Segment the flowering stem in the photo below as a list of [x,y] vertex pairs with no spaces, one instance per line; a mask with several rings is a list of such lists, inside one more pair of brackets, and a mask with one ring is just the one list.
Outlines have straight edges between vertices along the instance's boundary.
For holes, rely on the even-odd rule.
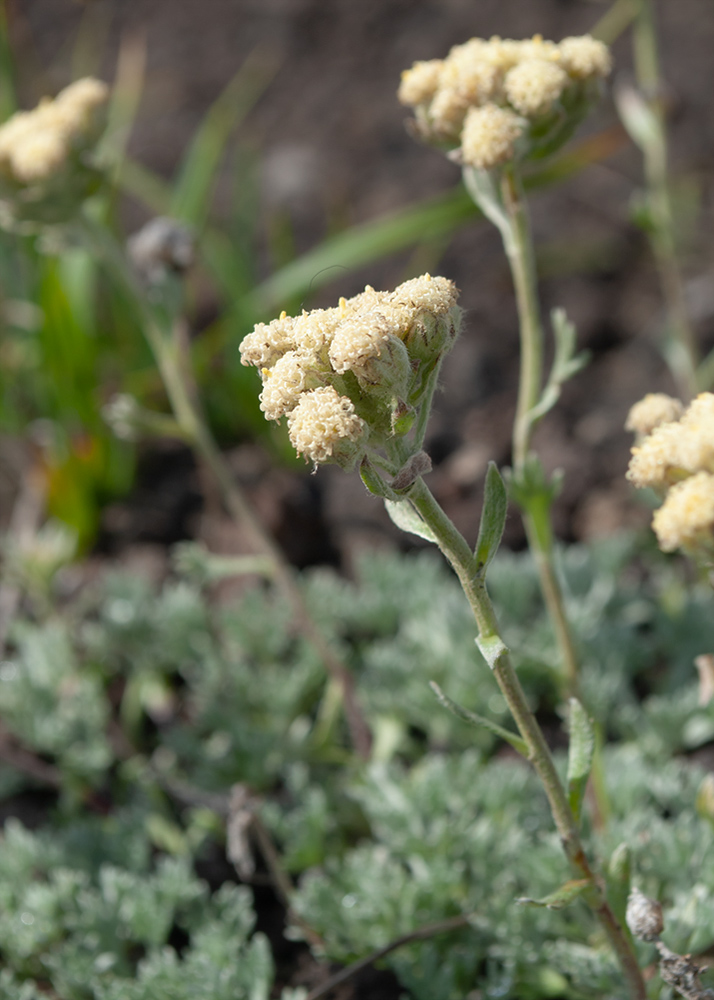
[[144,333],[153,353],[173,412],[180,429],[218,485],[226,507],[233,518],[246,527],[256,547],[269,558],[273,566],[273,576],[291,606],[297,628],[314,648],[341,693],[345,716],[353,747],[362,758],[368,759],[371,751],[371,732],[356,697],[353,676],[333,650],[314,622],[290,566],[280,548],[266,531],[247,500],[220,452],[201,411],[197,388],[189,361],[182,350],[181,333],[175,318],[149,306],[142,288],[120,249],[103,228],[95,225],[86,215],[80,221],[80,235],[101,258],[131,296],[139,311]]
[[637,0],[638,9],[634,25],[634,51],[637,82],[651,113],[651,126],[642,137],[641,147],[643,154],[650,224],[648,231],[652,248],[658,267],[670,341],[668,345],[667,359],[680,392],[686,401],[697,394],[699,353],[688,315],[682,279],[677,258],[668,175],[667,141],[664,117],[660,94],[661,86],[656,34],[651,0]]
[[[504,171],[501,183],[501,198],[505,213],[504,223],[500,228],[515,287],[520,329],[521,355],[519,390],[513,438],[513,460],[515,477],[522,476],[530,449],[534,423],[532,412],[540,399],[543,377],[543,345],[544,337],[537,291],[537,282],[532,240],[526,204],[519,176],[513,168]],[[553,555],[553,535],[549,507],[535,502],[524,502],[523,519],[530,549],[537,567],[543,596],[559,647],[568,695],[576,695],[578,687],[578,661],[574,643],[564,608],[562,595],[555,571]]]
[[500,635],[498,621],[486,587],[485,580],[466,541],[440,507],[423,480],[419,478],[409,495],[409,500],[432,531],[442,552],[456,573],[472,609],[479,631],[478,644],[486,658],[522,737],[528,748],[528,756],[543,785],[565,854],[576,877],[590,882],[584,898],[601,924],[619,960],[633,1000],[646,1000],[646,990],[630,938],[617,920],[606,898],[602,877],[592,869],[583,847],[577,824],[542,730],[528,705],[526,697],[510,658],[510,654]]

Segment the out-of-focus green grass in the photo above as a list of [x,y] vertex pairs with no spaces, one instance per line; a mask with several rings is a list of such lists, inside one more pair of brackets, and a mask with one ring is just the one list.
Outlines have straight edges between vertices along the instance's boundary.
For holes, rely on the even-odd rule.
[[[221,441],[258,436],[278,455],[289,461],[282,430],[264,422],[258,408],[254,371],[241,367],[238,345],[255,322],[300,308],[309,296],[334,279],[335,270],[352,271],[411,248],[414,268],[425,258],[436,264],[456,230],[473,222],[478,212],[460,185],[379,218],[335,232],[305,254],[295,256],[296,239],[289,216],[269,218],[261,208],[258,187],[260,153],[235,137],[241,124],[269,85],[278,65],[274,53],[254,51],[205,114],[171,178],[163,178],[126,155],[126,147],[141,99],[145,51],[136,37],[121,45],[106,132],[100,146],[108,179],[87,210],[122,241],[122,199],[131,198],[151,215],[168,215],[190,227],[196,239],[197,261],[187,291],[193,362],[209,419]],[[161,382],[139,327],[135,306],[84,250],[37,235],[0,233],[0,423],[5,431],[22,436],[35,421],[41,421],[43,461],[48,473],[49,512],[72,525],[85,546],[95,537],[102,502],[131,488],[135,467],[134,446],[116,440],[105,426],[100,409],[115,392],[129,392],[144,405],[160,409],[164,404]],[[583,141],[531,176],[534,188],[557,182],[608,156],[623,140],[621,132],[614,129]],[[0,120],[15,111],[15,76],[4,7],[0,2]],[[88,52],[95,58],[104,41],[104,26],[88,15],[79,33],[72,62],[78,71],[86,71]],[[234,178],[230,194],[215,211],[217,182],[229,162]],[[199,329],[199,300],[214,318]],[[257,270],[260,257],[273,259],[268,276]]]

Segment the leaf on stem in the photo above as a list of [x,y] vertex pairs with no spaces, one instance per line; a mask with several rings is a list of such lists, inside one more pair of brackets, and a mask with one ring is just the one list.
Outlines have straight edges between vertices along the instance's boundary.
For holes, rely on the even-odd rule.
[[441,689],[437,683],[432,681],[430,686],[440,703],[453,714],[464,721],[474,726],[484,728],[510,744],[523,757],[528,758],[528,747],[525,741],[515,734],[496,723],[484,717],[470,711],[461,706],[448,697]]
[[569,905],[577,899],[593,885],[590,879],[569,880],[552,893],[538,900],[525,897],[518,898],[516,902],[522,905],[541,907],[552,909],[562,909]]
[[484,497],[479,532],[474,554],[476,560],[477,572],[484,574],[488,566],[496,554],[504,531],[508,501],[506,487],[495,463],[490,461],[486,475]]
[[431,529],[423,520],[420,515],[408,500],[395,501],[390,499],[385,499],[385,507],[393,523],[403,531],[416,535],[429,542],[436,544],[437,540]]
[[575,353],[576,343],[576,329],[563,309],[554,309],[551,314],[551,322],[555,343],[555,354],[549,378],[539,401],[530,411],[528,417],[531,427],[553,408],[560,396],[563,384],[588,364],[589,356],[587,352]]
[[578,700],[571,697],[569,704],[570,741],[569,746],[567,778],[569,802],[576,821],[580,819],[582,803],[588,778],[592,767],[595,748],[595,735],[591,720]]

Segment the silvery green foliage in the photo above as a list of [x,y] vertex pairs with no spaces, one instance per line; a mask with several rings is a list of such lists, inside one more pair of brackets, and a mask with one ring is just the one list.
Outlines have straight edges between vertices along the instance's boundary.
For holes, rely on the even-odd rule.
[[[111,578],[60,619],[41,626],[16,622],[12,652],[0,671],[0,704],[5,727],[59,768],[73,795],[62,797],[63,821],[34,834],[10,823],[0,847],[0,999],[38,1000],[37,983],[50,981],[63,1000],[267,998],[273,977],[266,942],[251,933],[253,914],[246,893],[229,885],[211,898],[188,861],[218,826],[195,809],[175,809],[145,763],[150,755],[167,774],[205,792],[227,793],[232,783],[243,782],[264,797],[263,815],[300,887],[299,906],[327,942],[330,958],[355,959],[422,924],[471,912],[469,927],[396,951],[386,960],[415,1000],[463,1000],[471,991],[523,1000],[620,997],[622,987],[583,903],[558,912],[516,905],[514,899],[548,897],[568,876],[541,793],[527,768],[487,732],[469,727],[436,704],[429,680],[471,710],[506,723],[505,708],[475,645],[473,620],[457,585],[438,557],[427,551],[415,555],[373,554],[358,562],[354,581],[324,569],[304,575],[303,586],[314,616],[350,665],[375,738],[376,760],[366,774],[350,753],[339,714],[325,715],[325,673],[313,650],[295,634],[288,606],[266,588],[247,590],[238,602],[217,607],[195,586],[175,581],[159,591],[129,576]],[[655,572],[645,572],[649,555],[630,568],[631,543],[618,541],[561,553],[561,576],[584,660],[583,703],[622,745],[606,749],[604,768],[613,817],[605,835],[592,831],[584,808],[584,833],[604,863],[627,842],[634,882],[665,905],[666,943],[678,952],[698,952],[714,945],[714,887],[711,820],[694,812],[701,774],[672,755],[695,749],[713,738],[714,708],[699,706],[692,658],[711,647],[711,605],[656,554]],[[490,568],[490,586],[532,704],[551,712],[558,704],[554,638],[539,604],[536,572],[526,556],[500,554]],[[77,822],[71,816],[93,786],[112,803],[109,817]],[[118,763],[105,736],[109,718],[122,727],[142,755]],[[4,769],[1,794],[23,787],[23,778]],[[642,703],[632,682],[653,693]],[[175,855],[151,860],[157,847]],[[187,947],[172,951],[177,932]]]
[[[162,856],[152,865],[150,849],[138,815],[120,815],[111,819],[89,821],[51,832],[34,834],[12,820],[6,824],[0,857],[0,946],[4,966],[0,981],[0,998],[30,1000],[47,994],[36,992],[33,982],[47,982],[66,1000],[268,1000],[274,969],[267,940],[253,931],[255,919],[249,889],[226,883],[211,897],[206,883],[196,878],[187,859]],[[182,946],[179,954],[172,943],[178,931]]]
[[[333,856],[303,876],[296,905],[303,916],[326,939],[329,957],[347,962],[419,926],[463,913],[471,914],[470,927],[395,951],[385,960],[417,1000],[460,1000],[476,987],[487,996],[625,998],[620,971],[582,903],[557,911],[518,906],[517,898],[545,896],[570,877],[539,788],[527,765],[516,759],[486,761],[472,750],[457,757],[430,755],[412,768],[376,765],[348,791],[361,805],[373,837],[339,857]],[[693,805],[701,772],[684,762],[649,763],[635,744],[627,744],[607,752],[604,763],[613,816],[605,835],[594,837],[596,852],[605,860],[622,840],[631,845],[633,876],[664,901],[667,943],[681,951],[704,952],[714,944],[714,876],[710,862],[713,838],[710,820],[696,816]],[[641,946],[642,960],[651,961],[650,946]]]
[[0,714],[20,738],[38,751],[54,757],[70,783],[78,781],[99,782],[113,760],[105,733],[108,716],[108,705],[103,687],[101,673],[82,661],[72,643],[69,625],[56,621],[41,627],[23,627],[16,629],[16,653],[0,665]]

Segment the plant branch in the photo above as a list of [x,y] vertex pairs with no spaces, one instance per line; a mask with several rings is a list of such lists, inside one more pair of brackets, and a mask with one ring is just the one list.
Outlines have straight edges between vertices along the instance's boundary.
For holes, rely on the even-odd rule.
[[443,920],[423,925],[395,939],[388,944],[375,950],[367,956],[345,967],[307,995],[306,1000],[321,1000],[336,988],[379,960],[396,950],[411,943],[424,940],[468,926],[473,915],[459,915]]
[[521,735],[528,747],[528,756],[543,785],[564,850],[573,871],[578,878],[585,879],[591,884],[583,897],[600,922],[619,960],[633,1000],[645,1000],[646,990],[629,937],[618,922],[606,898],[603,880],[592,868],[584,851],[577,824],[555,766],[553,758],[542,731],[528,705],[526,697],[510,658],[510,654],[500,635],[496,614],[487,591],[483,573],[479,570],[468,544],[442,510],[421,478],[411,491],[409,499],[433,533],[440,548],[459,578],[475,617],[479,632],[477,642],[492,671]]

